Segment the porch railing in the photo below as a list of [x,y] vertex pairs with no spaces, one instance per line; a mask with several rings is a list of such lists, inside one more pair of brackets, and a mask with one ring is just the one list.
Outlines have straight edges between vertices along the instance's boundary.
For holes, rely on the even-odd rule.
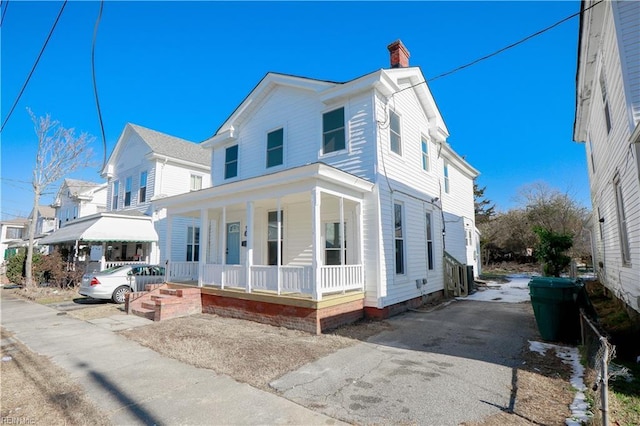
[[105,264],[105,269],[111,268],[114,267],[128,265],[145,264],[145,262],[143,261],[106,261]]
[[[254,265],[250,267],[251,289],[273,291],[279,293],[298,293],[315,296],[315,280],[314,271],[311,266],[284,266]],[[320,267],[318,290],[320,296],[327,294],[364,289],[364,269],[362,265],[336,265]],[[242,265],[205,264],[200,272],[200,277],[204,285],[220,286],[221,287],[247,288],[246,268]],[[177,280],[198,280],[199,263],[195,262],[170,262],[170,278]]]

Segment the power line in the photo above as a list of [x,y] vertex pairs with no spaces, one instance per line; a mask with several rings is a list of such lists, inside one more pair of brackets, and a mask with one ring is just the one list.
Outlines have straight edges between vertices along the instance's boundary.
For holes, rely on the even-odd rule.
[[30,80],[30,79],[34,72],[54,31],[61,16],[66,5],[68,0],[64,0],[60,10],[44,43],[39,53],[37,58],[30,71],[21,89],[10,110],[1,127],[0,128],[1,133],[6,124],[11,116]]
[[4,10],[2,10],[2,14],[0,20],[0,27],[1,27],[4,21],[4,20],[9,3],[9,0],[8,0],[4,2],[5,8],[4,6]]
[[92,41],[91,56],[91,61],[92,77],[94,93],[101,132],[103,145],[103,161],[102,170],[106,165],[106,152],[107,148],[106,143],[106,139],[103,121],[101,111],[96,80],[95,67],[95,48],[97,36],[97,33],[102,14],[104,2],[105,1],[101,0],[100,5],[99,13],[95,23],[93,37]]

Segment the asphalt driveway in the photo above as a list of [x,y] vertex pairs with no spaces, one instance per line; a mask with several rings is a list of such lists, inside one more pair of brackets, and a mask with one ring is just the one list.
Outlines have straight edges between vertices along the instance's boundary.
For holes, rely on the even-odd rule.
[[346,348],[290,373],[271,383],[272,387],[288,399],[343,421],[365,424],[398,424],[411,423],[429,425],[457,425],[461,422],[479,420],[513,406],[515,395],[512,384],[516,367],[522,364],[521,354],[527,340],[538,338],[530,303],[492,303],[462,300],[453,302],[446,306],[431,312],[410,312],[388,320],[393,328],[352,347]]

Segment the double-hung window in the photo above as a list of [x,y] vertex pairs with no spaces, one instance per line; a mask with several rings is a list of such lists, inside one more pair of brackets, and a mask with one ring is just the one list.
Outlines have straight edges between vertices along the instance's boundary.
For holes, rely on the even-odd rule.
[[449,171],[449,164],[445,162],[444,165],[443,174],[444,172],[444,185],[445,193],[449,194],[450,190]]
[[[343,239],[341,234],[339,222],[332,222],[328,223],[325,223],[325,265],[341,265],[343,261],[342,255],[346,264],[346,238],[344,238],[344,248],[342,243]],[[346,232],[346,223],[343,227],[345,234]]]
[[344,106],[335,110],[323,114],[323,154],[326,154],[337,151],[344,150],[346,146],[345,127]]
[[426,230],[427,252],[427,261],[429,270],[434,270],[434,256],[433,239],[432,220],[432,216],[431,212],[426,212]]
[[284,229],[283,224],[284,220],[283,211],[280,211],[280,238],[278,238],[278,211],[268,212],[268,234],[267,239],[268,251],[268,265],[277,265],[278,253],[278,241],[280,242],[281,264],[283,263],[283,251]]
[[284,133],[282,128],[269,133],[268,132],[267,139],[266,164],[267,168],[278,166],[283,164],[284,136]]
[[118,206],[119,185],[119,181],[114,181],[112,185],[112,198],[111,209],[113,210],[117,210]]
[[400,117],[394,111],[390,110],[390,123],[389,127],[390,147],[391,151],[401,156],[401,140]]
[[395,270],[396,274],[405,274],[404,248],[404,242],[403,211],[403,205],[395,203],[394,206],[394,226],[395,248]]
[[620,177],[617,175],[614,179],[614,184],[618,229],[623,266],[631,266],[631,256],[629,240],[629,235],[627,231],[627,222],[622,190],[620,182]]
[[604,68],[601,71],[599,79],[602,97],[607,133],[609,133],[611,129],[611,119],[609,107],[608,102],[608,96]]
[[195,227],[189,226],[187,229],[187,247],[186,260],[189,261],[195,262],[199,261],[199,231],[200,231],[199,227]]
[[131,199],[132,181],[132,177],[127,177],[125,181],[125,187],[124,206],[126,207],[131,205]]
[[428,172],[430,170],[429,151],[429,144],[428,140],[423,137],[421,140],[422,163],[422,166],[423,170]]
[[140,185],[139,192],[138,203],[143,203],[147,200],[146,199],[147,179],[148,175],[147,171],[142,171],[140,175]]
[[190,191],[194,191],[202,189],[202,176],[192,174],[190,177]]
[[225,151],[225,179],[229,179],[238,176],[238,145],[232,145],[234,146],[227,147]]

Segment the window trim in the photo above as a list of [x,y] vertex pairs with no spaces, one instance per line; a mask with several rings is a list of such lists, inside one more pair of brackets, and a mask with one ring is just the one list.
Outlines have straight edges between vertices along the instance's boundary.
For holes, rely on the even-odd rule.
[[446,194],[450,194],[450,185],[449,168],[449,164],[446,160],[443,165],[444,185],[444,190]]
[[[285,140],[285,136],[284,127],[280,127],[267,132],[265,152],[265,161],[266,169],[271,169],[279,167],[284,166],[284,158]],[[278,132],[281,132],[281,136],[280,145],[273,147],[269,148],[269,136]],[[269,154],[277,150],[281,150],[280,159],[280,163],[271,165],[269,165]]]
[[124,207],[128,207],[132,205],[131,195],[133,182],[132,180],[132,176],[130,176],[125,179],[125,184],[124,203]]
[[119,193],[119,180],[116,180],[112,182],[112,189],[111,206],[111,210],[116,210],[118,209]]
[[186,249],[185,258],[187,262],[199,262],[200,242],[200,226],[187,226],[186,245]]
[[[138,204],[147,202],[146,192],[148,181],[148,172],[149,171],[145,170],[140,172],[140,178],[138,196]],[[144,180],[143,178],[144,175]],[[144,181],[144,186],[143,184]]]
[[604,66],[600,69],[599,83],[601,91],[603,105],[603,109],[607,134],[607,135],[611,133],[612,123],[608,99],[608,89],[606,79],[605,70]]
[[[393,217],[394,221],[393,233],[394,239],[394,250],[395,254],[394,257],[395,265],[394,269],[396,275],[406,275],[406,255],[405,257],[406,250],[405,221],[404,202],[394,201],[393,204],[394,208],[393,209],[394,213]],[[396,225],[398,217],[397,216],[398,212],[396,209],[397,205],[400,209],[400,227],[401,235],[398,239],[397,229]],[[400,246],[401,250],[398,252],[398,241],[402,245]],[[398,254],[400,254],[400,263],[398,260]]]
[[[348,132],[347,133],[348,125],[348,121],[346,117],[347,109],[343,104],[342,106],[330,109],[323,112],[321,118],[322,121],[321,126],[322,137],[321,138],[321,156],[325,156],[336,155],[339,153],[347,152],[349,147]],[[343,133],[344,139],[344,146],[341,148],[326,152],[325,149],[326,145],[325,142],[325,138],[326,134],[332,132],[340,130],[341,128]],[[328,114],[336,111],[342,109],[343,113],[343,123],[342,127],[338,127],[329,131],[325,131],[324,121],[324,117]]]
[[624,207],[624,199],[622,191],[622,187],[619,174],[616,174],[613,180],[617,225],[618,231],[618,235],[622,265],[627,267],[631,266],[631,246],[630,246],[626,214]]
[[[196,191],[202,189],[202,183],[203,179],[202,175],[192,173],[191,175],[190,173],[190,191]],[[194,185],[195,181],[199,181],[199,187],[195,187],[198,185]]]
[[[402,116],[390,108],[389,113],[389,148],[390,152],[402,157],[403,148],[402,145]],[[398,151],[393,150],[392,135],[396,135],[398,140]],[[393,123],[392,116],[397,117],[398,127],[397,131],[393,129]]]
[[[348,222],[346,217],[341,228],[339,220],[327,220],[323,221],[322,234],[323,244],[324,246],[323,251],[324,253],[323,264],[329,266],[343,266],[349,264],[348,257],[348,249],[347,228]],[[338,241],[340,246],[336,248],[327,248],[327,228],[328,224],[333,226],[338,225]],[[335,264],[333,263],[329,264],[327,261],[327,256],[328,252],[336,252],[340,253],[340,263]],[[340,235],[340,229],[342,229],[345,235]],[[344,247],[341,246],[344,241]]]
[[427,264],[428,270],[434,270],[435,265],[434,256],[434,243],[433,234],[434,236],[433,227],[433,217],[434,217],[431,210],[425,212],[425,226],[426,230],[425,237],[427,253]]
[[[277,247],[278,239],[271,239],[269,235],[269,227],[272,222],[270,218],[271,213],[276,215],[276,220],[275,222],[277,227],[278,219],[277,215],[278,211],[277,209],[275,210],[269,210],[267,213],[267,230],[266,243],[267,241],[266,256],[267,256],[266,263],[273,266],[277,265],[277,251],[276,254],[276,259],[275,263],[271,263],[270,252],[270,243],[276,243],[276,251]],[[280,266],[284,265],[284,210],[280,209],[280,237],[279,241],[280,245],[280,254],[281,252]]]
[[[225,147],[225,152],[224,175],[225,180],[237,178],[239,173],[238,167],[239,169],[239,145],[237,144],[236,144]],[[236,154],[234,159],[230,161],[229,158],[229,152],[235,147]],[[231,164],[235,164],[235,175],[229,175],[229,170]]]
[[[421,154],[422,170],[425,172],[430,173],[431,169],[430,164],[431,159],[430,158],[430,151],[429,147],[430,141],[426,137],[422,135],[421,138]],[[426,150],[424,149],[426,146]]]

